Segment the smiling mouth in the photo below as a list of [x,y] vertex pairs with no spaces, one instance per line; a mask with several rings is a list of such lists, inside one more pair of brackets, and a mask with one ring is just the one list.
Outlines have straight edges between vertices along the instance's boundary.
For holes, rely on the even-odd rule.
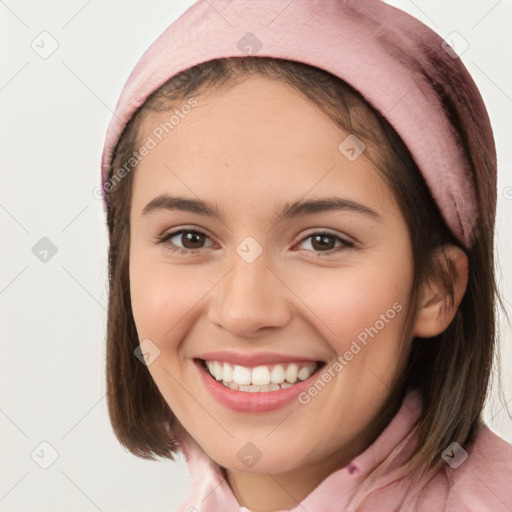
[[226,362],[218,361],[208,361],[201,359],[195,359],[210,377],[226,387],[236,391],[249,392],[262,392],[277,391],[291,387],[310,378],[314,374],[318,372],[326,364],[322,361],[310,362],[294,362],[250,367],[230,364]]

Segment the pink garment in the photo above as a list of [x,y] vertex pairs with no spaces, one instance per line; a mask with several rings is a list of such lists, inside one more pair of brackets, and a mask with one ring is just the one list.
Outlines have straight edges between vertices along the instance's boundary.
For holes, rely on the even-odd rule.
[[[379,511],[386,512],[396,511],[469,512],[510,512],[512,508],[512,446],[492,432],[487,426],[482,426],[473,445],[465,447],[468,457],[456,468],[450,467],[464,458],[457,449],[446,452],[446,458],[451,464],[445,463],[433,478],[423,480],[416,490],[411,490],[407,481],[386,481],[386,476],[382,477],[383,487],[368,495],[358,510],[369,512]],[[355,488],[372,468],[385,459],[405,436],[421,411],[421,400],[416,391],[407,394],[399,411],[373,444],[346,466],[332,473],[299,504],[285,512],[346,512],[348,499]],[[219,467],[197,444],[180,441],[191,476],[191,488],[189,494],[175,512],[251,512],[238,503]],[[404,457],[413,445],[409,442],[403,451]]]

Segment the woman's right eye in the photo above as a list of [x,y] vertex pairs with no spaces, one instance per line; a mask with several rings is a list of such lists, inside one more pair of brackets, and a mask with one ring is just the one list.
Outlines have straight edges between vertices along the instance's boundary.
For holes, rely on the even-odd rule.
[[[172,251],[180,254],[184,254],[192,252],[203,247],[197,245],[203,243],[205,239],[209,239],[209,237],[200,231],[187,229],[181,229],[166,234],[161,237],[159,237],[157,243],[163,243]],[[171,241],[174,237],[181,242],[184,247],[175,246],[177,244]]]

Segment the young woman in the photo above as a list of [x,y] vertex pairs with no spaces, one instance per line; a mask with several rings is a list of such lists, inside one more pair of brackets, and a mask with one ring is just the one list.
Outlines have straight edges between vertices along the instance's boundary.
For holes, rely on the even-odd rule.
[[494,350],[496,293],[493,248],[496,196],[496,153],[488,115],[478,90],[454,50],[418,20],[380,1],[274,1],[230,0],[212,3],[200,0],[164,32],[144,54],[124,87],[107,135],[102,161],[102,180],[110,239],[107,371],[109,414],[118,440],[139,458],[168,457],[181,450],[189,463],[192,487],[179,512],[205,511],[511,510],[512,498],[508,485],[512,468],[512,448],[481,423]]

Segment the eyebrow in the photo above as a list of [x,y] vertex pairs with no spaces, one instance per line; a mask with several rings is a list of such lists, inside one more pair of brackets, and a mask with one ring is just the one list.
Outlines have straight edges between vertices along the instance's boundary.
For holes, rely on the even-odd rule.
[[[377,221],[382,221],[382,217],[376,212],[367,206],[346,198],[333,196],[319,199],[303,200],[296,201],[292,203],[287,202],[278,209],[275,210],[272,220],[276,224],[284,219],[288,219],[303,215],[311,215],[317,213],[336,211],[348,211],[363,214]],[[185,211],[222,220],[226,219],[223,213],[215,204],[205,201],[165,194],[161,194],[149,202],[142,210],[142,217],[158,211],[176,210]]]

